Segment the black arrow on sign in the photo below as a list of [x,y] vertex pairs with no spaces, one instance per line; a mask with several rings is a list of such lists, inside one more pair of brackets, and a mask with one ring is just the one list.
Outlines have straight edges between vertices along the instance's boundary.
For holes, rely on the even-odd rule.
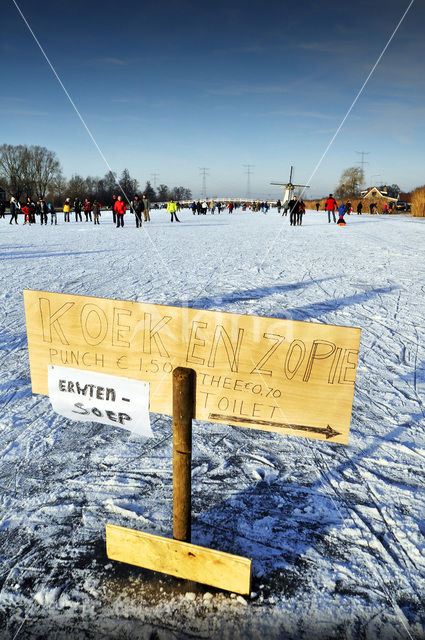
[[225,422],[235,422],[280,428],[295,430],[299,430],[316,433],[325,436],[327,440],[334,437],[342,434],[329,425],[325,428],[302,425],[295,425],[283,423],[279,423],[270,421],[258,420],[237,416],[230,416],[211,413],[209,416],[209,420],[217,420]]

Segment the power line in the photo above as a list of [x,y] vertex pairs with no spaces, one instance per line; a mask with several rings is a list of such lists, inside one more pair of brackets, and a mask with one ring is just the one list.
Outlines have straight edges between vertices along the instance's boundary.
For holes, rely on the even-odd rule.
[[[128,204],[130,204],[130,200],[123,188],[119,180],[105,156],[84,119],[63,83],[57,72],[35,34],[18,4],[16,0],[12,0],[18,12],[29,31],[58,82],[74,110],[86,131],[109,170],[111,174],[114,178]],[[172,275],[170,268],[155,244],[146,228],[146,224],[143,227],[145,233],[164,266],[170,275]]]
[[242,165],[247,169],[245,172],[247,176],[247,190],[246,195],[248,200],[250,200],[251,194],[251,182],[250,180],[252,173],[251,169],[256,165],[247,164]]
[[[410,0],[409,4],[397,24],[385,45],[353,100],[345,115],[336,130],[322,154],[313,170],[308,182],[312,181],[327,154],[345,123],[355,106],[376,69],[402,24],[406,16],[413,5],[415,0]],[[262,267],[270,252],[282,233],[283,225],[280,231],[274,238],[263,258],[263,259],[259,266]],[[303,193],[302,191],[301,196],[302,198]]]
[[363,182],[365,178],[365,171],[364,169],[366,164],[369,164],[369,162],[365,161],[364,156],[370,154],[370,152],[360,151],[356,151],[357,154],[361,155],[361,161],[358,163],[361,167],[363,178]]
[[152,173],[151,176],[153,180],[153,185],[154,189],[156,189],[157,181],[158,176],[159,178],[159,174],[157,173]]
[[206,179],[206,178],[209,174],[208,175],[209,168],[205,167],[201,167],[200,169],[199,167],[202,177],[202,189],[201,198],[206,199],[207,199]]

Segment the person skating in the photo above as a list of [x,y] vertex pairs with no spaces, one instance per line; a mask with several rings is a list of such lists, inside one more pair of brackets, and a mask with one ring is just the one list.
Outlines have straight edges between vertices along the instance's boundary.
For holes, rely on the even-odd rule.
[[27,202],[22,208],[22,212],[24,215],[24,225],[29,224],[29,226],[31,225],[30,218],[30,208]]
[[316,211],[318,212],[320,207],[320,203],[318,202],[316,202]]
[[357,206],[357,215],[362,215],[362,211],[363,205],[360,201]]
[[66,200],[63,206],[64,217],[64,221],[66,222],[70,222],[70,208],[71,210],[70,198],[66,198]]
[[303,215],[305,214],[305,204],[303,200],[299,200],[299,209],[297,213],[297,217],[296,224],[299,226],[303,225],[302,224]]
[[40,217],[40,224],[43,225],[43,224],[47,225],[48,221],[48,208],[46,202],[40,197],[37,203],[36,208],[36,212]]
[[115,205],[117,201],[117,198],[114,194],[112,197],[112,202],[111,207],[113,218],[113,223],[116,224],[117,220],[116,221],[116,216]]
[[90,201],[89,201],[87,197],[84,202],[84,209],[85,217],[85,221],[88,222],[89,220],[92,221],[92,205]]
[[50,202],[47,206],[49,211],[50,211],[51,217],[51,225],[53,225],[53,224],[57,225],[57,214],[55,210],[54,205],[51,203]]
[[10,213],[11,215],[9,224],[12,224],[13,220],[16,224],[18,224],[18,220],[17,219],[19,208],[19,203],[15,200],[16,199],[12,196],[10,200],[10,206],[9,204],[10,209]]
[[100,203],[96,200],[95,201],[94,199],[92,208],[93,214],[94,224],[100,225],[99,219],[101,207]]
[[32,202],[31,197],[28,196],[26,201],[26,205],[24,205],[28,208],[29,212],[28,217],[28,221],[29,225],[37,223],[36,222],[35,214],[36,212],[36,207],[34,203]]
[[124,216],[126,212],[126,205],[124,201],[122,200],[122,196],[118,196],[118,198],[116,202],[115,201],[114,209],[116,217],[116,227],[124,227]]
[[339,208],[339,218],[337,222],[337,225],[340,226],[345,226],[346,224],[344,217],[344,216],[346,212],[346,206],[343,204],[341,204]]
[[142,214],[144,211],[144,200],[140,200],[139,196],[137,194],[134,198],[133,205],[133,209],[135,216],[136,224],[136,228],[141,228],[142,226]]
[[331,221],[331,213],[333,217],[333,222],[336,223],[335,210],[337,203],[333,196],[333,194],[329,194],[329,196],[327,200],[326,199],[325,210],[327,211],[328,217],[328,223],[332,222]]
[[170,212],[171,216],[171,221],[172,223],[175,217],[175,221],[180,222],[180,221],[177,217],[176,210],[177,212],[177,206],[175,202],[171,199],[167,207],[167,212]]
[[78,197],[76,197],[74,201],[74,202],[75,222],[79,221],[82,222],[82,216],[81,214],[82,210],[82,206],[80,201]]
[[290,217],[290,225],[292,226],[296,226],[299,212],[301,207],[301,205],[296,196],[294,195],[289,203]]
[[150,202],[147,197],[146,194],[143,194],[142,199],[144,207],[143,210],[144,221],[146,222],[150,221]]
[[6,204],[4,200],[0,200],[0,218],[5,218],[5,216]]

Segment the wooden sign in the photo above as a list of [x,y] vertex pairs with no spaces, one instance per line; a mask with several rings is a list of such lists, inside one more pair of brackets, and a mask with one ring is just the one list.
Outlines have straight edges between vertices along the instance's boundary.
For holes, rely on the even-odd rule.
[[348,440],[361,329],[229,313],[27,290],[24,295],[33,393],[48,394],[47,369],[49,364],[121,376],[150,383],[150,411],[172,415],[172,370],[179,366],[193,368],[197,373],[195,418],[210,421],[344,443]]
[[106,537],[107,555],[110,559],[153,570],[218,588],[246,595],[250,593],[251,577],[251,560],[249,559],[183,542],[145,533],[111,524],[106,524]]

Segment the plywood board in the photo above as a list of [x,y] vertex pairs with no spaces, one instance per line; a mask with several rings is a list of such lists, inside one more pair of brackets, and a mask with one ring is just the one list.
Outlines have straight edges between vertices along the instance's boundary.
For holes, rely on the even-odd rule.
[[249,559],[183,542],[141,532],[110,524],[106,524],[106,541],[108,558],[193,581],[229,591],[246,595],[250,593],[251,575],[251,560]]
[[172,370],[178,366],[193,368],[197,373],[195,418],[199,419],[343,443],[348,441],[361,329],[279,319],[133,302],[37,291],[25,291],[24,296],[33,393],[47,394],[47,365],[51,364],[104,373],[150,382],[150,411],[172,415]]

